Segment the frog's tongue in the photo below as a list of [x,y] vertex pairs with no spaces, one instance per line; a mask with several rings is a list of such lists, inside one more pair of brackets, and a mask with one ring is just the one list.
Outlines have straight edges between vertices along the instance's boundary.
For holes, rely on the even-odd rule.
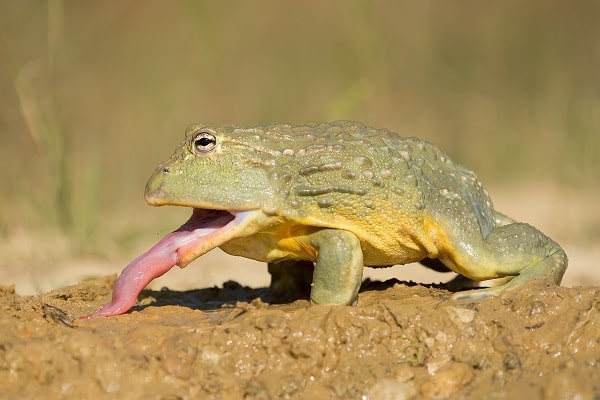
[[189,220],[178,229],[164,237],[149,250],[132,261],[123,271],[115,283],[111,302],[96,312],[83,318],[87,319],[100,316],[108,316],[121,314],[127,312],[135,303],[139,294],[150,281],[164,274],[176,265],[182,267],[212,249],[237,236],[251,218],[253,211],[230,211],[195,209]]

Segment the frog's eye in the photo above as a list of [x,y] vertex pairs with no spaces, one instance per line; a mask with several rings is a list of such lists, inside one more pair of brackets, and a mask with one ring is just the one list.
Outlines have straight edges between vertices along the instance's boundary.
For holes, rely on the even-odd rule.
[[217,141],[216,136],[210,132],[202,131],[197,133],[194,138],[192,144],[192,148],[195,154],[205,154],[210,152],[216,147]]

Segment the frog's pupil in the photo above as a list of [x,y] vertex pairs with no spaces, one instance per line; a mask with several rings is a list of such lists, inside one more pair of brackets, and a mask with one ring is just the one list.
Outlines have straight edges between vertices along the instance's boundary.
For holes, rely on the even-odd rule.
[[204,147],[207,146],[213,142],[210,138],[204,137],[197,140],[197,145]]

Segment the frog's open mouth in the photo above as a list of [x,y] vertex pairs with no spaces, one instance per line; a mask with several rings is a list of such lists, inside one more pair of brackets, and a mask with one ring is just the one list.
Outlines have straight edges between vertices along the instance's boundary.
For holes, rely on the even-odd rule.
[[172,237],[176,242],[177,248],[176,252],[177,254],[176,265],[184,267],[192,261],[214,248],[219,246],[234,237],[244,236],[242,231],[246,229],[248,225],[258,211],[254,210],[241,211],[233,210],[224,210],[204,209],[194,208],[192,215],[187,222],[175,231],[165,237],[163,241],[168,238]]
[[192,215],[180,228],[163,238],[174,241],[177,248],[176,251],[177,256],[175,264],[181,267],[183,267],[193,260],[216,246],[212,244],[215,242],[210,240],[207,237],[224,228],[236,218],[233,214],[224,210],[211,210],[194,208]]
[[164,274],[176,265],[182,267],[214,248],[219,246],[232,238],[241,236],[257,211],[253,210],[245,211],[214,210],[194,208],[192,215],[180,228],[167,235],[146,252],[135,259],[125,268],[116,281],[111,302],[96,312],[84,318],[115,315],[125,313],[134,305],[138,295],[150,281]]

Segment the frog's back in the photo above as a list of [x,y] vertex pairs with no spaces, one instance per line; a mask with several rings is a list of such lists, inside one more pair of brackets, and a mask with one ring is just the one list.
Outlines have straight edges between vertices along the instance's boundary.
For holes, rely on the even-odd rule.
[[298,126],[286,125],[272,125],[244,128],[247,134],[252,131],[255,141],[252,152],[256,161],[272,167],[270,177],[277,206],[270,212],[283,216],[286,220],[298,225],[335,228],[351,231],[360,239],[367,265],[383,265],[416,261],[437,251],[424,227],[428,215],[437,211],[430,203],[435,196],[455,195],[461,198],[472,196],[472,186],[477,184],[473,174],[454,164],[437,147],[415,138],[406,138],[384,129],[375,129],[353,122],[338,121],[332,123],[310,124]]

